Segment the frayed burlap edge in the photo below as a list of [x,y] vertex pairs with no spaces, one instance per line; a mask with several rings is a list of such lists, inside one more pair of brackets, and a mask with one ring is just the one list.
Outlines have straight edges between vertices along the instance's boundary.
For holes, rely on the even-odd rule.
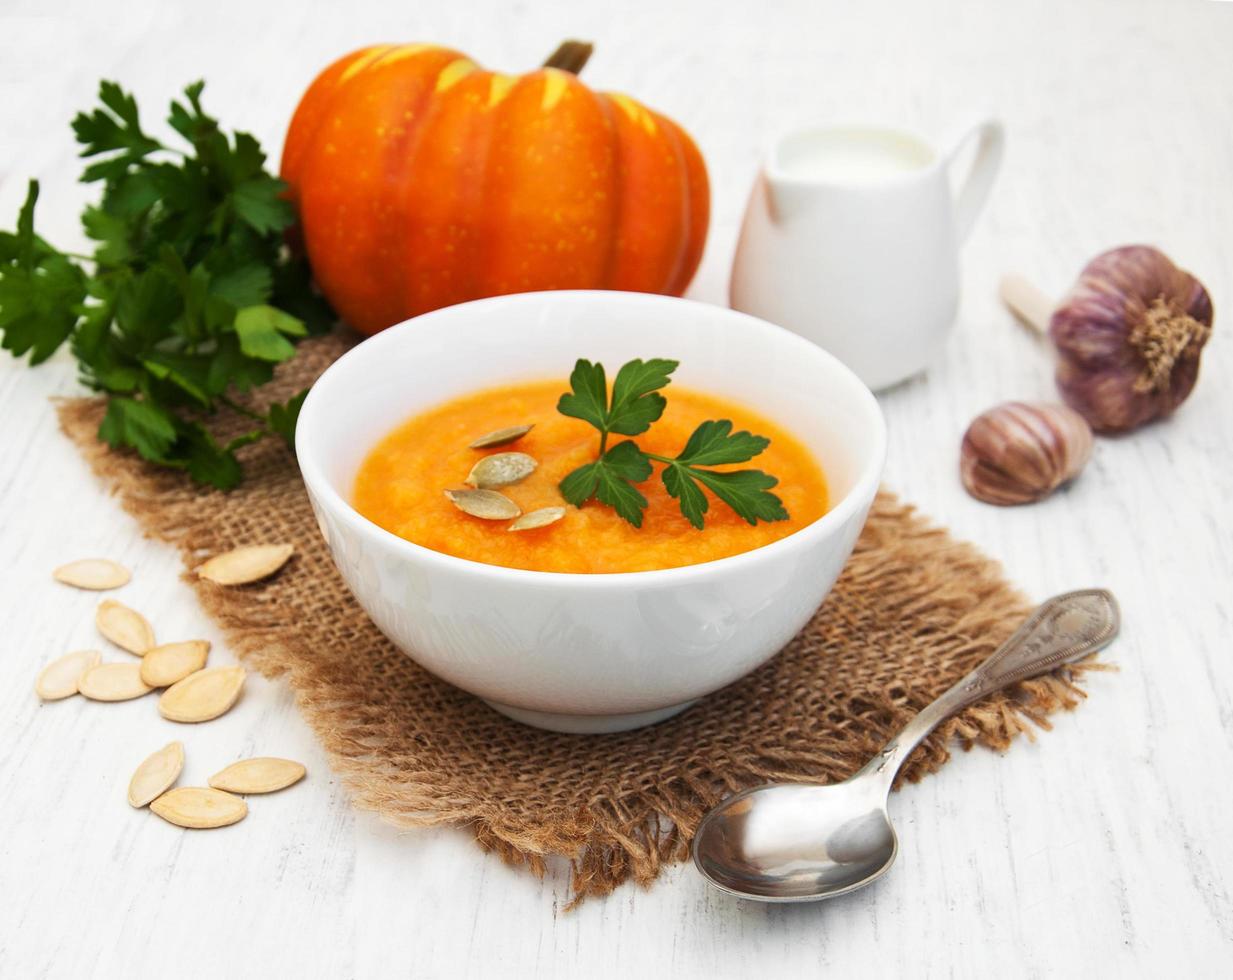
[[[259,589],[220,589],[186,573],[205,608],[220,624],[233,650],[247,663],[269,677],[286,676],[298,706],[325,747],[332,766],[358,806],[402,828],[444,824],[465,827],[484,848],[541,876],[553,857],[570,861],[573,902],[607,894],[629,879],[647,886],[667,864],[687,859],[689,840],[705,812],[729,792],[778,779],[830,781],[847,777],[963,670],[937,684],[889,683],[879,693],[855,692],[841,712],[829,703],[832,738],[787,744],[782,737],[699,760],[683,759],[674,778],[584,800],[574,812],[534,826],[507,816],[499,805],[474,799],[452,800],[446,772],[403,768],[383,754],[379,722],[356,717],[365,692],[344,689],[338,678],[323,679],[313,667],[313,651],[303,648],[294,627],[272,610]],[[948,662],[978,662],[1012,631],[1030,607],[1026,599],[1005,584],[997,565],[967,543],[957,542],[884,492],[880,496],[842,581],[850,588],[879,588],[884,575],[875,556],[893,546],[910,579],[913,555],[934,560],[942,549],[955,575],[883,597],[916,643],[934,643],[940,624],[961,641],[948,651]],[[60,423],[94,470],[148,534],[179,546],[190,570],[219,546],[213,526],[192,504],[202,493],[176,474],[148,468],[127,454],[113,453],[95,437],[101,409],[97,399],[60,400]],[[1108,667],[1090,660],[1017,685],[970,708],[944,723],[912,756],[899,778],[915,782],[947,763],[951,741],[1004,751],[1016,737],[1050,727],[1049,714],[1074,708],[1086,695],[1076,682],[1083,673]],[[440,696],[463,700],[450,708],[464,717],[487,720],[490,709],[434,679],[444,689]],[[712,717],[724,717],[725,700],[739,699],[743,681],[706,699]],[[639,732],[606,737],[610,753],[640,742]],[[685,728],[684,744],[692,737],[701,705],[672,722]],[[551,739],[553,734],[535,732],[526,738]]]

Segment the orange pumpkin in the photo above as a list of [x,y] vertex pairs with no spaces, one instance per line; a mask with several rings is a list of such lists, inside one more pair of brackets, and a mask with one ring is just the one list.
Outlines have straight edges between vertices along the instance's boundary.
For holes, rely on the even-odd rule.
[[280,170],[299,209],[304,242],[319,286],[344,319],[369,334],[411,316],[454,303],[506,293],[563,288],[608,288],[680,295],[686,288],[701,258],[709,217],[709,191],[704,161],[691,139],[678,125],[624,95],[594,93],[576,77],[591,47],[567,41],[542,68],[520,77],[485,71],[457,51],[425,44],[371,46],[348,54],[322,71],[302,97],[287,134]]

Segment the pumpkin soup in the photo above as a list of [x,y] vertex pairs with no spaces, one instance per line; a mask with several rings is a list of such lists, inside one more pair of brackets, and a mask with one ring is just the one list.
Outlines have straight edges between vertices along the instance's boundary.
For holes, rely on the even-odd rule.
[[[696,564],[749,551],[785,537],[822,516],[827,511],[827,489],[822,470],[802,444],[780,426],[739,404],[672,384],[663,416],[635,440],[646,453],[675,457],[701,422],[722,418],[771,440],[757,459],[758,466],[779,479],[774,489],[790,517],[750,524],[712,498],[702,531],[693,527],[659,478],[660,463],[651,477],[637,486],[648,502],[639,528],[593,499],[579,508],[567,506],[558,485],[569,473],[596,459],[597,431],[585,422],[559,413],[560,380],[509,385],[463,396],[410,418],[385,437],[365,458],[355,482],[354,505],[361,514],[394,534],[438,552],[493,565],[550,572],[603,573],[644,571]],[[490,490],[474,477],[478,463],[488,456],[514,453],[532,458],[535,468],[518,459],[497,461],[491,468],[514,477]],[[515,526],[496,519],[510,515],[492,507],[490,494],[508,497],[524,515],[564,506],[564,516],[552,511]],[[611,445],[626,441],[614,435]]]

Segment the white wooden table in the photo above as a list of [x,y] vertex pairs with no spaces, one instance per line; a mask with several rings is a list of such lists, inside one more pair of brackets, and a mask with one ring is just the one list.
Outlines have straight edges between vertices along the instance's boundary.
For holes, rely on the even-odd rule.
[[[0,977],[171,976],[430,977],[1226,975],[1233,955],[1233,658],[1230,654],[1233,528],[1233,2],[850,3],[389,3],[221,2],[197,4],[4,0],[0,5],[0,226],[11,227],[30,174],[44,181],[38,230],[65,248],[84,244],[76,219],[85,198],[67,122],[106,76],[132,87],[152,120],[184,82],[207,78],[206,103],[229,126],[253,130],[274,154],[297,97],[316,69],[349,48],[374,40],[436,40],[510,71],[537,63],[566,35],[599,42],[585,77],[598,87],[628,90],[692,130],[710,162],[714,191],[713,233],[692,296],[721,304],[744,195],[772,132],[818,119],[889,118],[937,135],[987,107],[1008,125],[1007,165],[964,256],[964,305],[951,342],[928,375],[882,397],[892,432],[887,482],[1005,562],[1010,575],[1037,597],[1090,583],[1112,587],[1125,607],[1125,635],[1108,654],[1122,673],[1092,677],[1090,703],[1003,758],[976,750],[892,801],[903,845],[896,871],[867,892],[815,908],[745,905],[709,890],[688,867],[670,872],[649,892],[631,886],[567,915],[564,876],[539,881],[481,854],[461,831],[402,833],[352,809],[283,686],[256,678],[234,713],[189,732],[159,718],[151,702],[38,704],[30,688],[41,663],[65,650],[94,646],[93,597],[52,584],[51,567],[84,554],[112,555],[137,573],[118,597],[146,610],[165,636],[213,638],[219,664],[231,655],[183,582],[173,549],[144,540],[58,432],[47,397],[78,391],[67,355],[35,371],[0,357]],[[998,510],[968,499],[955,476],[959,437],[972,415],[1003,398],[1051,396],[1051,369],[1041,349],[996,303],[996,278],[1015,268],[1057,291],[1101,248],[1138,240],[1156,243],[1205,279],[1220,314],[1196,393],[1171,423],[1105,442],[1074,489],[1032,508]],[[247,753],[303,759],[310,779],[290,792],[253,801],[249,820],[223,833],[187,834],[126,806],[123,789],[136,762],[174,736],[186,741],[190,782]]]

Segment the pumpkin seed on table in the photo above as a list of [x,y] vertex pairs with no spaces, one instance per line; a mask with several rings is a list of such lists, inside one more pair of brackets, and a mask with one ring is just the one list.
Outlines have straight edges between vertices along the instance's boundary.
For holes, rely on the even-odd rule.
[[144,807],[165,793],[177,780],[183,768],[185,758],[183,745],[178,741],[173,741],[148,757],[140,764],[130,780],[127,796],[129,804],[136,808]]
[[305,776],[306,768],[300,763],[284,759],[269,757],[259,757],[238,761],[211,777],[208,782],[210,787],[238,794],[257,794],[274,792],[293,785]]
[[139,664],[128,662],[101,663],[88,669],[82,674],[78,682],[78,690],[84,696],[92,700],[108,702],[124,701],[143,696],[153,689],[141,680]]
[[155,634],[150,624],[141,614],[122,604],[113,600],[103,600],[96,611],[96,625],[100,633],[113,644],[131,653],[141,656],[156,645]]
[[80,679],[85,672],[101,663],[101,653],[93,650],[83,650],[68,653],[58,658],[43,668],[36,681],[35,692],[44,701],[64,699],[78,693]]
[[475,449],[492,448],[510,444],[520,439],[527,434],[534,428],[534,424],[505,427],[479,437],[469,444],[469,448]]
[[505,520],[518,517],[522,513],[520,507],[508,497],[494,491],[485,489],[465,489],[463,490],[445,490],[444,494],[458,509],[472,516],[487,520]]
[[212,829],[236,823],[247,815],[247,805],[242,799],[217,789],[201,787],[179,787],[162,794],[150,803],[150,810],[169,823],[188,829]]
[[121,587],[131,581],[131,573],[124,567],[109,559],[80,559],[57,568],[53,572],[53,578],[61,583],[84,590],[103,591]]
[[249,584],[271,576],[287,562],[294,552],[294,545],[258,545],[241,547],[210,558],[197,569],[198,576],[223,586]]
[[209,641],[191,640],[164,644],[150,649],[142,659],[140,670],[142,680],[152,687],[168,687],[204,668],[210,648]]
[[507,452],[486,456],[477,461],[463,482],[480,490],[495,489],[519,482],[534,472],[538,465],[536,460],[528,454],[517,452]]
[[538,509],[527,513],[514,520],[506,529],[511,532],[515,532],[535,529],[547,526],[560,520],[566,515],[566,507],[552,506]]
[[168,720],[185,723],[197,723],[211,720],[227,712],[237,701],[246,677],[245,668],[238,666],[227,666],[197,671],[168,688],[161,696],[158,703],[158,709],[161,715]]

